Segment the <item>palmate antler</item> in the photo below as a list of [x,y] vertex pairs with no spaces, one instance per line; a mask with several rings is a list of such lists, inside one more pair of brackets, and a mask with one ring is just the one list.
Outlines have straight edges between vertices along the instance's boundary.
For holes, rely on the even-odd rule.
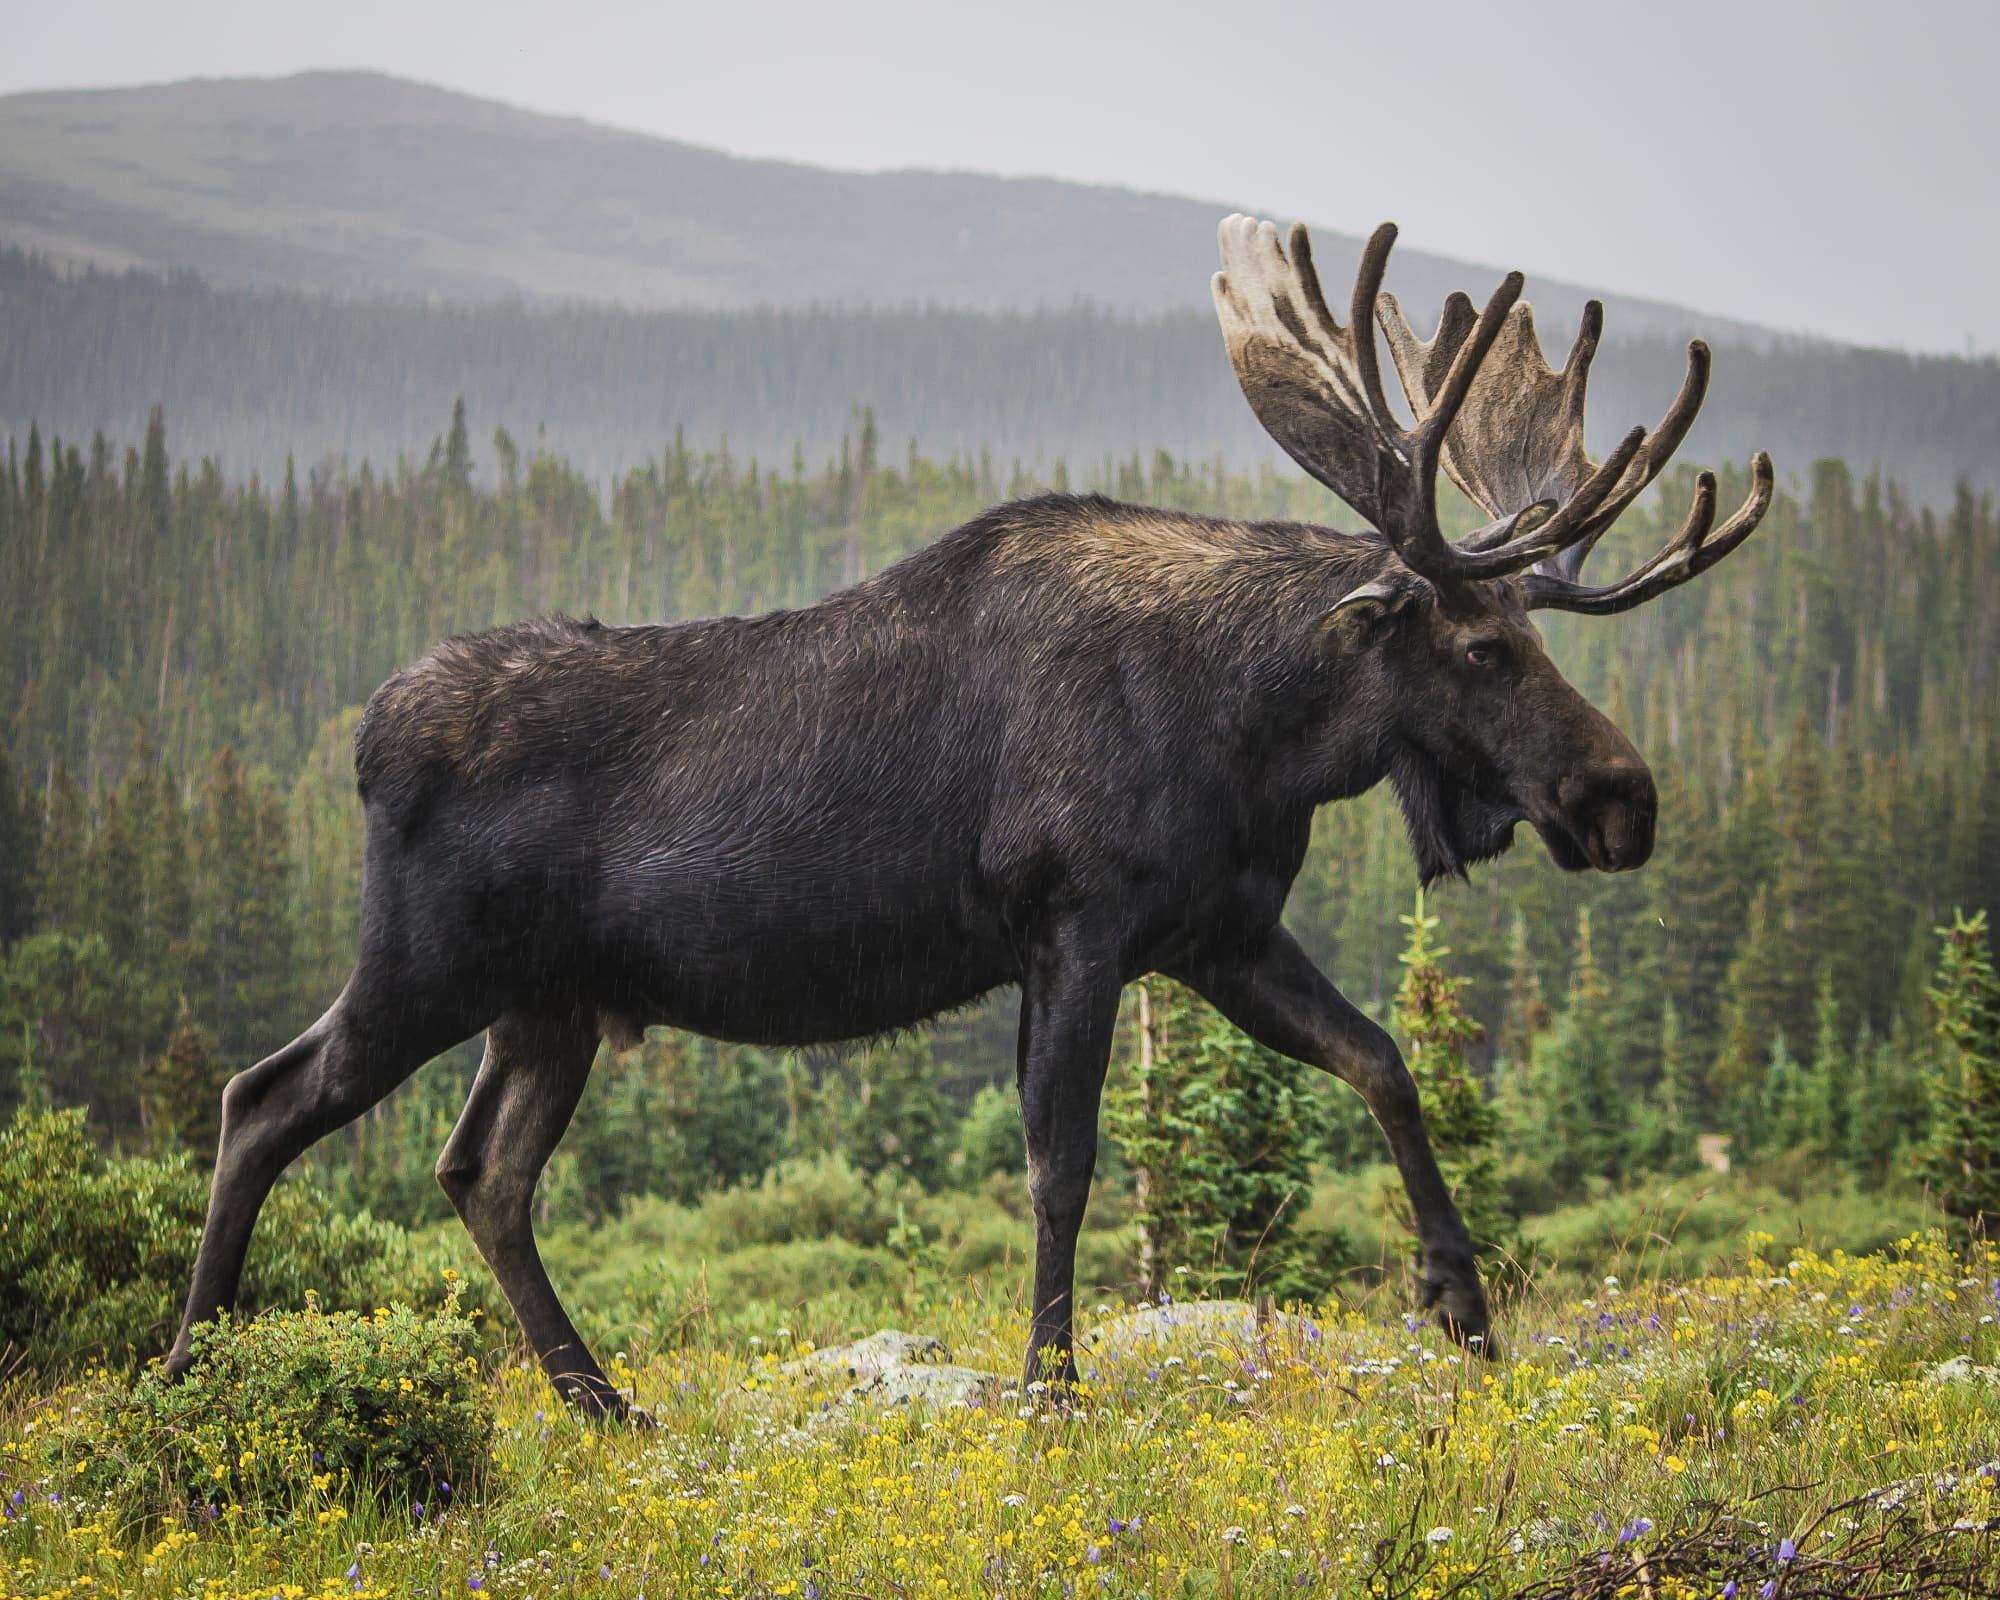
[[[1408,566],[1454,604],[1470,583],[1535,569],[1522,583],[1527,605],[1604,614],[1633,607],[1711,567],[1745,538],[1768,507],[1774,481],[1768,456],[1755,455],[1750,498],[1721,528],[1714,528],[1715,479],[1702,473],[1688,519],[1663,549],[1620,582],[1595,589],[1577,582],[1584,559],[1613,521],[1656,476],[1690,428],[1706,389],[1709,350],[1695,340],[1681,392],[1652,434],[1636,427],[1600,465],[1591,461],[1583,446],[1583,409],[1588,371],[1601,329],[1601,306],[1592,301],[1564,369],[1552,372],[1542,354],[1518,273],[1509,274],[1481,314],[1463,294],[1449,297],[1435,337],[1421,342],[1380,286],[1396,228],[1379,227],[1363,252],[1346,327],[1335,321],[1320,290],[1304,225],[1295,225],[1284,247],[1273,225],[1234,215],[1219,228],[1224,270],[1214,278],[1214,295],[1227,349],[1246,396],[1261,423],[1298,463],[1376,525]],[[1455,544],[1445,539],[1436,520],[1435,489],[1439,465],[1495,520]],[[1372,331],[1378,313],[1416,422],[1405,431],[1387,406]]]

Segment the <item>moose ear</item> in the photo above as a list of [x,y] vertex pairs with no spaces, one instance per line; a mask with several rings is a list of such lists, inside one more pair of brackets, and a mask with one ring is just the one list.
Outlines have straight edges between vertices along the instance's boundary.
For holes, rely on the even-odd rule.
[[1371,582],[1352,591],[1341,599],[1320,620],[1320,631],[1326,646],[1337,653],[1352,654],[1366,647],[1377,637],[1380,623],[1401,608],[1409,598],[1407,590],[1399,586],[1381,582]]

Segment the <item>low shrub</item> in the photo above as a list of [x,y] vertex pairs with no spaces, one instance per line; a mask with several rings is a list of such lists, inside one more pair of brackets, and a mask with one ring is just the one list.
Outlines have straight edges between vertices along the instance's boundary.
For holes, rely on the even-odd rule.
[[419,1507],[480,1495],[494,1437],[493,1399],[473,1350],[475,1334],[450,1283],[441,1304],[425,1314],[401,1305],[367,1314],[321,1311],[315,1304],[238,1323],[223,1318],[196,1331],[194,1367],[177,1383],[151,1369],[129,1386],[113,1383],[65,1412],[47,1435],[47,1476],[128,1516],[162,1515],[233,1504],[279,1514],[315,1504],[352,1504],[363,1495]]
[[[0,1233],[0,1353],[47,1373],[95,1359],[113,1367],[131,1367],[164,1353],[177,1326],[207,1205],[207,1179],[185,1157],[105,1159],[85,1132],[82,1110],[19,1112],[0,1133],[0,1189],[9,1211]],[[311,1291],[329,1308],[367,1308],[397,1300],[432,1306],[442,1301],[441,1253],[417,1248],[401,1228],[366,1216],[343,1216],[309,1183],[280,1183],[263,1208],[238,1301],[245,1308],[302,1307]],[[470,1297],[484,1311],[497,1300],[482,1273]]]

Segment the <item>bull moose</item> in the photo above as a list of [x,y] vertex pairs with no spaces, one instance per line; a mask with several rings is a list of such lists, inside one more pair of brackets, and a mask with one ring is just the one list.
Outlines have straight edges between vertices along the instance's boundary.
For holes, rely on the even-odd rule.
[[[435,1170],[555,1385],[585,1411],[626,1409],[551,1289],[531,1232],[530,1195],[573,1113],[601,1040],[624,1047],[655,1023],[763,1046],[804,1046],[906,1029],[1009,983],[1020,985],[1018,1076],[1036,1239],[1028,1374],[1072,1375],[1073,1256],[1095,1162],[1099,1100],[1124,985],[1154,970],[1184,981],[1257,1041],[1352,1084],[1388,1138],[1420,1232],[1422,1298],[1461,1341],[1485,1343],[1490,1318],[1471,1243],[1434,1162],[1414,1084],[1389,1036],[1335,991],[1280,922],[1317,807],[1391,782],[1425,882],[1501,853],[1525,820],[1564,869],[1633,870],[1652,852],[1656,788],[1634,745],[1555,670],[1527,615],[1536,608],[1615,614],[1696,576],[1742,542],[1768,507],[1774,475],[1759,452],[1747,501],[1718,527],[1715,478],[1702,474],[1680,531],[1622,581],[1591,587],[1579,573],[1595,542],[1669,460],[1702,403],[1709,352],[1692,342],[1682,388],[1656,430],[1635,429],[1599,464],[1585,454],[1582,412],[1602,311],[1592,303],[1561,372],[1546,365],[1516,272],[1480,311],[1455,294],[1425,342],[1380,287],[1395,228],[1367,242],[1344,327],[1323,299],[1305,231],[1229,217],[1213,292],[1229,357],[1252,409],[1278,444],[1372,525],[1369,532],[1212,519],[1059,494],[998,506],[866,580],[802,609],[665,626],[612,627],[555,617],[446,641],[373,694],[355,748],[366,835],[359,959],[340,997],[299,1038],[229,1081],[208,1215],[169,1372],[188,1370],[193,1327],[231,1305],[258,1209],[282,1168],[447,1048],[485,1029],[484,1061]],[[1454,542],[1441,531],[1435,497],[1439,466],[1494,520]],[[1378,320],[1414,417],[1406,429],[1386,400],[1374,331]]]

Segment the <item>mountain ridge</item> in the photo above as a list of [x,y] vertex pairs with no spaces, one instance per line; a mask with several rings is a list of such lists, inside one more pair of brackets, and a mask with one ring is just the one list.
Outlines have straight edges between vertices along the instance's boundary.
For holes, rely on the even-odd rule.
[[[320,71],[283,78],[207,78],[125,88],[42,90],[0,98],[0,239],[62,261],[196,271],[215,285],[323,289],[350,296],[408,293],[451,300],[587,301],[647,309],[742,309],[802,306],[1036,310],[1089,302],[1138,315],[1206,307],[1216,223],[1232,204],[1052,178],[906,167],[871,173],[746,156],[368,71]],[[1653,300],[1538,277],[1531,293],[1546,328],[1573,323],[1590,295],[1605,300],[1610,338],[1703,335],[1713,342],[1759,346],[1811,338]],[[1503,275],[1492,267],[1405,247],[1393,261],[1390,284],[1416,307],[1435,307],[1455,287],[1481,294]],[[1315,225],[1316,252],[1329,284],[1350,276],[1362,242],[1355,234]]]

